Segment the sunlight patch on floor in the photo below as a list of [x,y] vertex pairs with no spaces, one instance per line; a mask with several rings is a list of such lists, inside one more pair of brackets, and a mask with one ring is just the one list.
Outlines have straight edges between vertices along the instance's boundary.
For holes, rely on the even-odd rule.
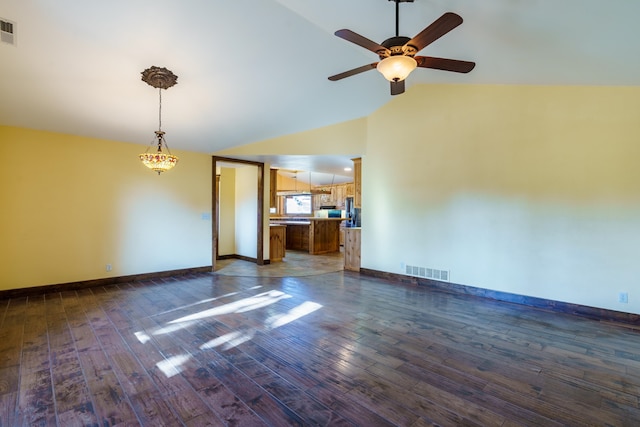
[[205,318],[227,314],[238,313],[259,309],[275,303],[286,298],[291,298],[291,296],[280,291],[273,290],[226,304],[176,319],[170,322],[171,324],[203,319]]
[[155,365],[166,375],[167,379],[178,374],[182,371],[182,365],[189,360],[190,356],[185,354],[185,355],[174,356],[159,362]]
[[222,350],[227,350],[248,341],[252,339],[255,334],[255,331],[252,330],[248,331],[234,331],[219,337],[208,342],[199,347],[201,349],[210,349],[222,346]]
[[287,324],[313,312],[321,308],[322,305],[314,302],[306,301],[300,305],[293,308],[286,313],[282,314],[277,314],[269,317],[265,322],[265,326],[269,329],[274,329]]
[[[294,297],[279,290],[271,290],[194,313],[166,322],[163,326],[154,328],[150,331],[138,331],[133,334],[143,344],[149,343],[154,335],[168,335],[182,330],[216,316],[243,313],[268,307],[280,301]],[[219,348],[224,351],[231,349],[253,339],[256,333],[262,329],[266,331],[275,329],[288,324],[320,309],[323,305],[310,301],[306,301],[301,304],[285,312],[272,314],[265,318],[261,328],[253,329],[247,329],[240,331],[233,331],[210,340],[200,346],[200,350],[205,350]],[[184,365],[192,357],[187,354],[170,357],[155,364],[168,378],[181,373]],[[202,300],[196,303],[180,307],[174,310],[182,310],[205,303],[209,303],[238,294],[238,292],[232,292],[219,297]],[[261,287],[255,286],[252,291]]]

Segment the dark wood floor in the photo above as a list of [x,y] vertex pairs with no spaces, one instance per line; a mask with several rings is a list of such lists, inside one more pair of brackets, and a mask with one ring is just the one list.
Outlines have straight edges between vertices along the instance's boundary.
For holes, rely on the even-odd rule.
[[503,303],[443,293],[371,279],[347,271],[314,276],[291,278],[233,277],[209,274],[155,282],[127,284],[0,301],[0,425],[96,425],[194,426],[215,425],[317,425],[408,426],[449,425],[453,426],[582,425],[638,426],[640,422],[640,333],[625,327]]

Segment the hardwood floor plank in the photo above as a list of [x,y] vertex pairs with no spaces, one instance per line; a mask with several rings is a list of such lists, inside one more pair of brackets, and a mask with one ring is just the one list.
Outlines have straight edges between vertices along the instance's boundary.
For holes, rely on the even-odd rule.
[[291,425],[304,426],[304,420],[283,404],[271,396],[270,394],[232,365],[225,361],[219,360],[218,362],[209,362],[209,367],[217,378],[222,383],[232,392],[242,400],[257,414],[270,425],[277,425],[284,426]]
[[9,426],[18,425],[19,414],[16,410],[17,406],[18,392],[9,392],[7,393],[0,393],[0,426]]
[[0,331],[0,366],[4,366],[19,365],[21,354],[21,347],[23,339],[23,325],[12,326],[8,325],[1,330]]
[[306,391],[307,393],[330,409],[343,419],[355,425],[370,426],[378,426],[382,427],[387,426],[395,426],[395,424],[353,400],[351,396],[345,393],[329,384],[320,384]]
[[365,407],[379,416],[391,422],[396,425],[411,425],[417,421],[420,416],[415,412],[398,403],[396,398],[390,399],[384,395],[383,387],[378,386],[377,389],[375,384],[365,379],[359,379],[360,385],[348,392],[350,399],[360,405]]
[[177,426],[182,424],[179,419],[173,411],[169,402],[155,390],[146,390],[129,396],[134,410],[140,421],[142,426]]
[[23,325],[23,318],[24,318],[27,306],[28,298],[24,297],[20,298],[15,298],[9,300],[6,306],[2,323],[2,330],[10,329],[14,327]]
[[256,382],[261,387],[285,405],[290,408],[303,419],[306,425],[328,425],[333,417],[330,409],[314,399],[303,391],[281,377],[272,371],[267,370],[258,376],[251,376],[252,380]]
[[87,380],[89,390],[93,398],[95,405],[95,412],[102,425],[131,424],[135,425],[138,421],[124,392],[105,354],[100,350],[86,350],[79,352],[80,361]]
[[11,301],[11,299],[7,299],[1,300],[0,298],[0,327],[1,329],[4,325],[4,318],[5,320],[7,310]]
[[219,418],[229,425],[246,426],[265,426],[268,424],[248,407],[239,397],[235,395],[222,383],[212,382],[211,384],[199,389],[198,392],[204,401],[215,410]]
[[58,420],[60,425],[69,426],[76,426],[97,425],[98,421],[92,403],[89,401],[84,401],[62,412],[58,411]]
[[38,371],[26,371],[21,373],[21,377],[19,397],[19,401],[17,409],[24,424],[31,425],[56,425],[56,419],[55,402],[53,394],[53,387],[50,369],[48,368]]
[[188,427],[195,427],[222,426],[226,426],[227,424],[217,418],[213,418],[206,414],[202,415],[190,419],[184,424]]
[[16,393],[18,390],[18,386],[20,369],[19,365],[14,365],[12,366],[0,367],[0,395],[10,393]]

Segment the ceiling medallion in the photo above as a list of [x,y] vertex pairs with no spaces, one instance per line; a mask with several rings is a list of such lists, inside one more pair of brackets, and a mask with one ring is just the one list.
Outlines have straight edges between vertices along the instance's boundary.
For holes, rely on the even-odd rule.
[[167,89],[177,84],[177,76],[172,72],[166,68],[153,66],[142,72],[142,80],[151,86],[155,88],[163,89]]
[[[155,133],[155,137],[151,144],[144,153],[140,154],[139,158],[144,165],[160,174],[173,168],[178,163],[178,157],[170,153],[169,148],[164,138],[165,133],[161,129],[162,97],[162,89],[166,89],[177,84],[177,76],[168,69],[154,66],[142,71],[142,81],[159,90],[159,124],[158,129]],[[155,152],[148,152],[152,147],[157,149]],[[163,144],[166,149],[166,153],[162,151]]]

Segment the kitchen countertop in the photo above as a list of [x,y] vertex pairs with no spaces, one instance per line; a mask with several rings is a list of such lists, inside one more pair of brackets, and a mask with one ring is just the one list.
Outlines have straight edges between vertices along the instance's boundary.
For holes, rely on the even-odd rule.
[[280,225],[284,226],[285,225],[310,225],[311,223],[310,221],[292,220],[276,220],[271,222],[270,226],[275,226]]

